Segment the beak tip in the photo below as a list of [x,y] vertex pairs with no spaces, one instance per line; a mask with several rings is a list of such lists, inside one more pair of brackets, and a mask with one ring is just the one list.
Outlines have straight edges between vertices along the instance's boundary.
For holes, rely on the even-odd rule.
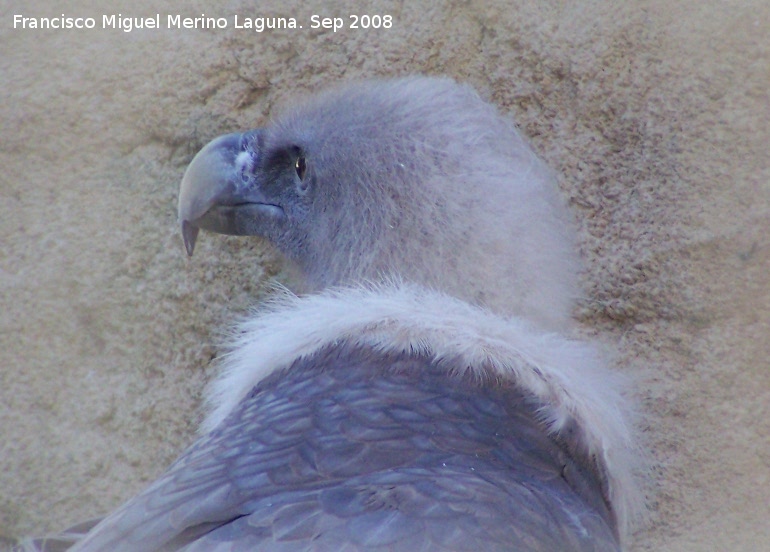
[[182,220],[181,225],[182,235],[185,247],[188,257],[192,257],[199,230],[200,229],[186,220]]

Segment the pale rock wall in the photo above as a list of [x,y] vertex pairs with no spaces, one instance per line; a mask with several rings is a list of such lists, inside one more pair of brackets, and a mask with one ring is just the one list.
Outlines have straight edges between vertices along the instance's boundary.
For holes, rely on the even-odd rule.
[[[269,277],[291,282],[278,257],[257,240],[202,235],[194,259],[186,259],[175,219],[176,192],[183,170],[197,149],[217,134],[260,125],[285,100],[346,79],[416,73],[445,74],[470,83],[517,120],[538,151],[554,168],[579,222],[586,296],[575,312],[585,334],[595,334],[619,349],[618,368],[635,378],[642,436],[651,452],[650,521],[637,535],[631,550],[760,550],[770,542],[770,275],[770,5],[764,0],[688,2],[684,1],[412,2],[303,2],[191,2],[185,7],[165,0],[128,2],[113,12],[139,16],[174,13],[228,17],[228,30],[13,30],[13,14],[94,16],[100,26],[105,4],[80,0],[54,7],[40,0],[0,9],[0,525],[0,538],[50,531],[108,511],[146,485],[194,438],[203,386],[212,377],[220,332],[266,293]],[[391,30],[308,30],[311,13],[345,17],[351,12],[393,14]],[[231,29],[233,15],[296,17],[306,29],[257,32]]]

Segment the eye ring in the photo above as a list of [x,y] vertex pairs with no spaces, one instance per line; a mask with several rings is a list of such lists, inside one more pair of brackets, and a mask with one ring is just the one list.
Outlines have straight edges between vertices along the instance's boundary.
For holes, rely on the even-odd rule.
[[306,161],[304,155],[299,155],[295,161],[295,170],[298,177],[300,181],[304,181],[306,174],[307,169],[306,165]]

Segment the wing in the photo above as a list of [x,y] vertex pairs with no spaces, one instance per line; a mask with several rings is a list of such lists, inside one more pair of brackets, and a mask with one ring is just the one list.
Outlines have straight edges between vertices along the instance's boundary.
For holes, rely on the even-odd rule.
[[11,548],[11,552],[65,552],[71,548],[85,537],[101,520],[101,517],[76,524],[57,534],[45,537],[25,539],[15,546]]
[[534,413],[536,406],[511,385],[494,382],[481,383],[447,373],[462,373],[417,355],[394,354],[338,343],[300,360],[264,379],[219,427],[193,445],[155,484],[102,522],[74,550],[150,551],[155,550],[212,551],[249,550],[410,550],[618,550],[617,539],[597,481],[545,434]]

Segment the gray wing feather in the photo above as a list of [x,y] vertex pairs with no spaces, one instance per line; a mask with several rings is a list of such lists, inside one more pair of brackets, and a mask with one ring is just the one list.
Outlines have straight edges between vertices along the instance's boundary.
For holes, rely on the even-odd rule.
[[101,518],[97,518],[76,524],[57,534],[52,536],[26,539],[11,548],[11,552],[64,552],[68,550],[85,537],[101,520]]
[[460,378],[447,378],[447,369],[418,356],[385,354],[341,344],[322,351],[264,380],[215,431],[196,442],[156,483],[105,520],[75,550],[179,550],[183,551],[450,550],[618,550],[618,543],[596,479],[548,437],[533,413],[536,407],[511,386],[481,385]]

